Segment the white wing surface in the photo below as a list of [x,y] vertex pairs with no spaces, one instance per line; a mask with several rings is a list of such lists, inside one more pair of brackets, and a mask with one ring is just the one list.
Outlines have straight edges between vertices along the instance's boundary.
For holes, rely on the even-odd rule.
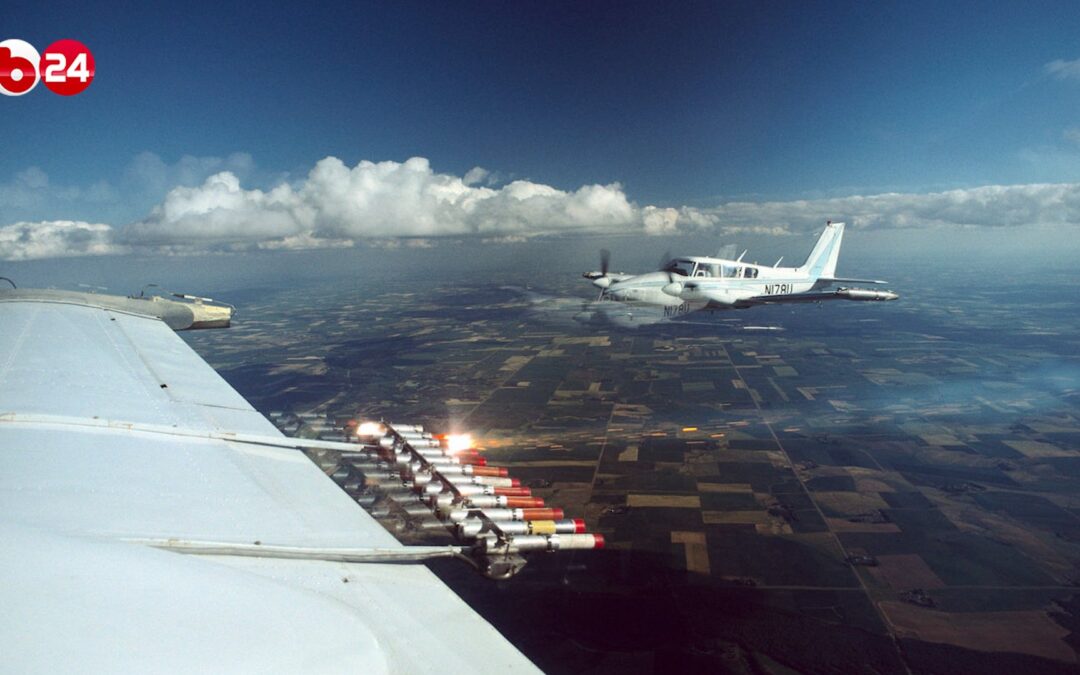
[[298,450],[214,438],[226,433],[281,437],[280,433],[223,380],[161,320],[124,311],[84,298],[68,302],[0,294],[0,604],[0,651],[5,669],[14,672],[442,672],[491,671],[536,672],[531,663],[422,565],[335,562],[224,555],[191,555],[150,547],[139,540],[176,540],[330,548],[389,548],[401,546]]

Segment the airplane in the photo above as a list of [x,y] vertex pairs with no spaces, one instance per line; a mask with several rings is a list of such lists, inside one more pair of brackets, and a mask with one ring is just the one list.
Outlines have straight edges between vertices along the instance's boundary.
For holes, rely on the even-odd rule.
[[818,302],[830,300],[889,301],[899,298],[896,292],[849,287],[845,284],[885,284],[885,281],[836,277],[835,272],[845,224],[828,222],[805,262],[797,267],[779,267],[780,260],[772,266],[742,262],[746,252],[735,259],[691,256],[671,259],[662,264],[659,271],[635,275],[609,272],[609,256],[605,250],[601,256],[601,270],[582,274],[601,290],[597,301],[589,304],[586,319],[603,319],[624,326],[646,325],[680,317],[692,312],[737,309],[769,304]]
[[[0,536],[5,550],[0,559],[0,647],[5,669],[15,672],[321,672],[409,673],[485,671],[539,673],[534,664],[421,563],[438,557],[468,558],[477,568],[503,579],[520,551],[602,547],[602,536],[582,533],[582,522],[562,519],[561,509],[543,508],[505,475],[505,469],[459,458],[453,448],[415,426],[372,423],[350,443],[287,437],[234,390],[175,331],[230,326],[232,307],[187,294],[121,297],[93,293],[0,288]],[[418,503],[424,498],[475,545],[403,546],[302,451],[314,449],[347,454]]]

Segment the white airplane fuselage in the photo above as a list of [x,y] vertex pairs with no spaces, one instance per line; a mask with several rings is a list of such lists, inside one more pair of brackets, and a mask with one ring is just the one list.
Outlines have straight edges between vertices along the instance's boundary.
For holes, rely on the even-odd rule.
[[583,274],[601,289],[600,301],[611,301],[627,305],[623,314],[639,324],[665,320],[700,310],[740,309],[762,304],[813,302],[836,299],[867,301],[886,301],[898,298],[894,292],[842,287],[842,283],[855,282],[881,284],[876,280],[845,279],[834,276],[844,228],[844,223],[828,223],[804,264],[797,267],[785,267],[761,265],[723,258],[695,256],[672,259],[662,270],[637,275],[609,273],[605,270]]
[[[772,268],[715,259],[694,257],[681,259],[696,262],[700,265],[719,264],[753,270],[757,273],[757,278],[713,278],[704,276],[684,277],[660,271],[631,276],[621,281],[614,281],[604,293],[609,299],[622,302],[659,305],[668,307],[686,305],[699,309],[703,308],[711,302],[699,289],[707,287],[711,293],[721,292],[731,298],[733,304],[740,300],[761,296],[803,293],[812,289],[816,283],[805,274],[799,276],[797,268]],[[669,285],[682,283],[683,287],[676,295],[664,290]]]

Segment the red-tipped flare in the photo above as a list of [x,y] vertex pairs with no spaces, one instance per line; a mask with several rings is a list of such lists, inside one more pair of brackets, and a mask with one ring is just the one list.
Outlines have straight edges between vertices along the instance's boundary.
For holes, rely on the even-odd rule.
[[585,520],[578,518],[573,519],[574,527],[574,533],[580,534],[585,532]]
[[520,508],[524,509],[541,508],[544,506],[544,501],[542,498],[532,497],[506,497],[506,506],[509,508]]
[[564,511],[560,508],[523,508],[521,511],[521,520],[560,520],[564,518]]
[[504,467],[476,466],[472,466],[472,474],[480,476],[488,476],[507,477],[508,470]]
[[503,496],[524,497],[532,496],[531,489],[526,487],[494,487],[494,494]]
[[604,548],[605,544],[605,540],[603,534],[593,534],[594,542],[594,549],[600,549]]
[[461,464],[467,464],[475,466],[484,467],[488,464],[486,458],[479,456],[466,456],[458,455],[456,456]]

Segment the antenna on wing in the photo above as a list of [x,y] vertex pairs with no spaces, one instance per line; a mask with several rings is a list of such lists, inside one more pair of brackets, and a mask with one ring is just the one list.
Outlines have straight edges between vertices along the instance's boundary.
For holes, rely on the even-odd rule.
[[775,268],[779,267],[781,261],[783,260],[784,256],[781,256],[776,262],[773,266]]
[[741,262],[748,251],[748,249],[744,249],[744,250],[739,256],[736,260],[736,262]]

